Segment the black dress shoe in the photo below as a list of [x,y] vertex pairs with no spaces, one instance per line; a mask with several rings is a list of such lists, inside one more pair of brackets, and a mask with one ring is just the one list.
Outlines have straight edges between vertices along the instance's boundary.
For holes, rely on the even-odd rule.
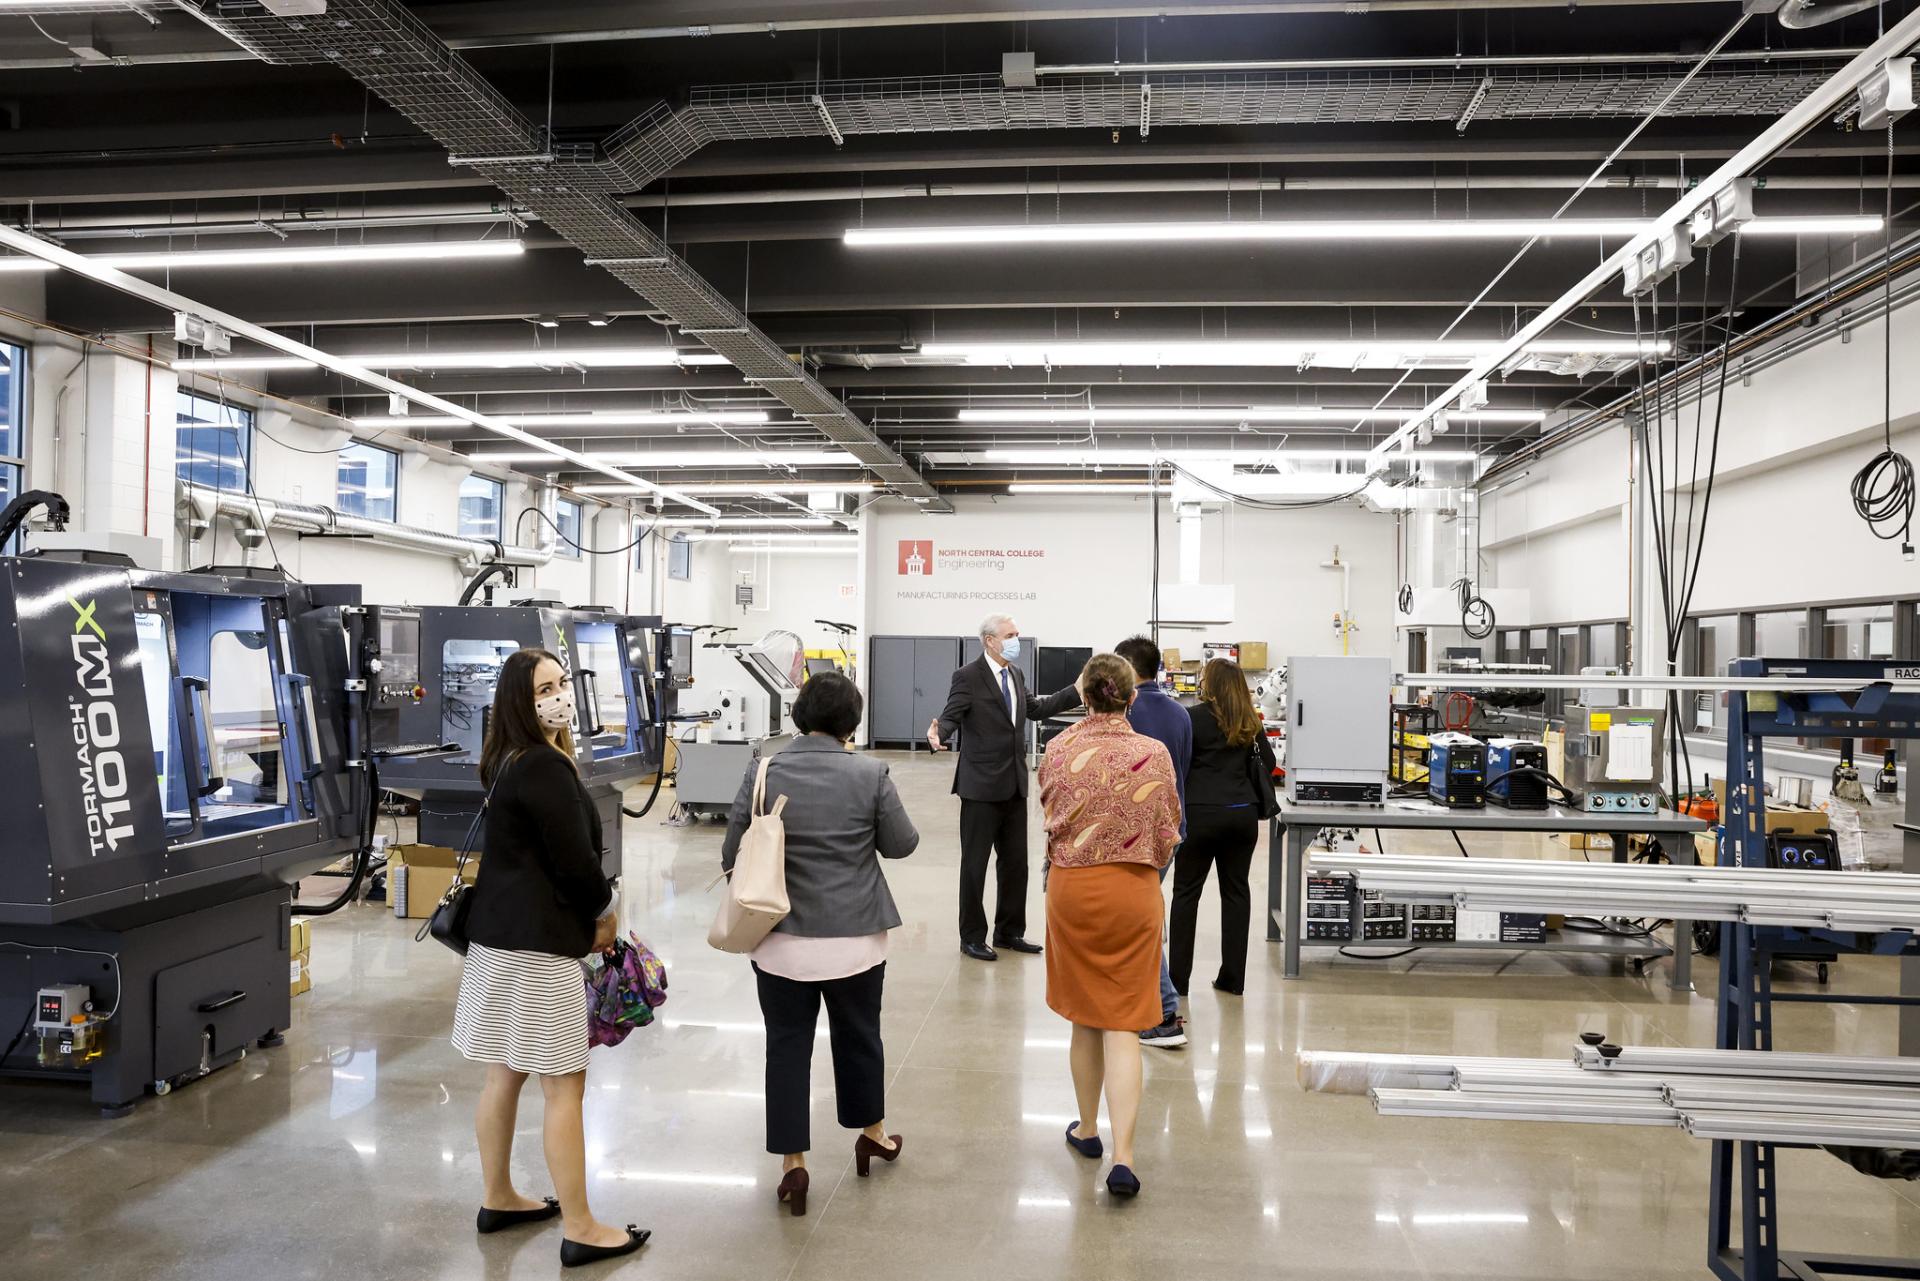
[[1003,940],[997,940],[995,945],[999,948],[1023,954],[1040,954],[1044,949],[1039,945],[1033,944],[1022,938],[1015,938]]
[[594,1246],[563,1238],[561,1249],[561,1261],[564,1267],[576,1267],[632,1254],[644,1246],[651,1236],[651,1231],[640,1229],[631,1224],[626,1227],[628,1238],[626,1242],[613,1246]]
[[996,952],[983,944],[963,943],[960,950],[965,955],[973,959],[990,962],[998,959]]
[[496,1210],[483,1207],[478,1211],[475,1225],[479,1234],[489,1234],[525,1224],[550,1220],[560,1214],[560,1206],[556,1198],[543,1198],[545,1204],[539,1208],[520,1210]]

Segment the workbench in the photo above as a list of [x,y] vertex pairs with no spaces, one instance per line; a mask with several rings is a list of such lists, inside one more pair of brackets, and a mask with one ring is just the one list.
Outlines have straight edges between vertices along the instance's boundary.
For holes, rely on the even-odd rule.
[[[1588,813],[1555,806],[1537,810],[1449,808],[1419,799],[1393,799],[1383,806],[1325,805],[1287,805],[1270,823],[1267,940],[1284,944],[1283,977],[1299,977],[1301,947],[1367,947],[1363,941],[1306,940],[1303,921],[1308,848],[1322,828],[1512,833],[1602,834],[1611,837],[1613,862],[1629,860],[1629,836],[1670,836],[1668,855],[1678,864],[1695,862],[1691,834],[1707,828],[1702,821],[1667,809],[1637,814]],[[1544,941],[1531,943],[1488,940],[1422,942],[1414,945],[1422,949],[1539,950],[1601,954],[1621,959],[1675,958],[1670,983],[1675,990],[1691,990],[1692,922],[1676,920],[1673,924],[1674,947],[1648,939],[1548,930]]]

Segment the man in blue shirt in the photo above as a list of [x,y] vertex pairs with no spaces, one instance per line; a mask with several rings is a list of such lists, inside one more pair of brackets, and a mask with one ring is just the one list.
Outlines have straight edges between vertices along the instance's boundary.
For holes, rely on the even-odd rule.
[[[1192,721],[1186,709],[1159,684],[1162,657],[1158,645],[1146,636],[1133,636],[1116,645],[1115,652],[1133,667],[1137,681],[1138,695],[1127,715],[1135,731],[1163,743],[1171,758],[1182,808],[1180,835],[1184,838],[1187,832],[1185,812],[1186,785],[1192,757]],[[1170,1049],[1183,1047],[1188,1041],[1178,1012],[1178,997],[1170,977],[1169,967],[1164,951],[1159,984],[1163,1014],[1161,1025],[1140,1033],[1142,1044]]]

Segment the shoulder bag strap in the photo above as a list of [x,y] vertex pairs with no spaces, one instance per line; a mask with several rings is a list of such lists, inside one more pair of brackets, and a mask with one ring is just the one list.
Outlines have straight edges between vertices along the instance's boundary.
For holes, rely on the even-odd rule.
[[470,858],[495,791],[518,756],[517,754],[503,762],[501,769],[489,786],[482,803],[471,824],[458,857],[456,868],[456,884],[458,883]]
[[[771,813],[778,813],[778,809],[769,812],[765,807],[765,795],[768,770],[771,763],[771,756],[761,758],[757,771],[752,803],[751,814],[755,817],[764,817]],[[784,796],[779,803],[784,804]]]

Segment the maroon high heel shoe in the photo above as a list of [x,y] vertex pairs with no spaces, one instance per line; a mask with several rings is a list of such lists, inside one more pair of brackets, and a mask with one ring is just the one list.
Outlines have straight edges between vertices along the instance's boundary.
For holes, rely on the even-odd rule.
[[894,1146],[890,1149],[862,1134],[857,1137],[855,1152],[857,1172],[858,1176],[864,1178],[869,1176],[871,1160],[876,1157],[890,1163],[897,1159],[902,1149],[903,1141],[900,1135],[890,1135],[889,1138]]
[[777,1188],[777,1198],[780,1203],[789,1204],[792,1217],[804,1217],[806,1213],[806,1203],[809,1186],[809,1173],[805,1167],[798,1167],[785,1174]]

